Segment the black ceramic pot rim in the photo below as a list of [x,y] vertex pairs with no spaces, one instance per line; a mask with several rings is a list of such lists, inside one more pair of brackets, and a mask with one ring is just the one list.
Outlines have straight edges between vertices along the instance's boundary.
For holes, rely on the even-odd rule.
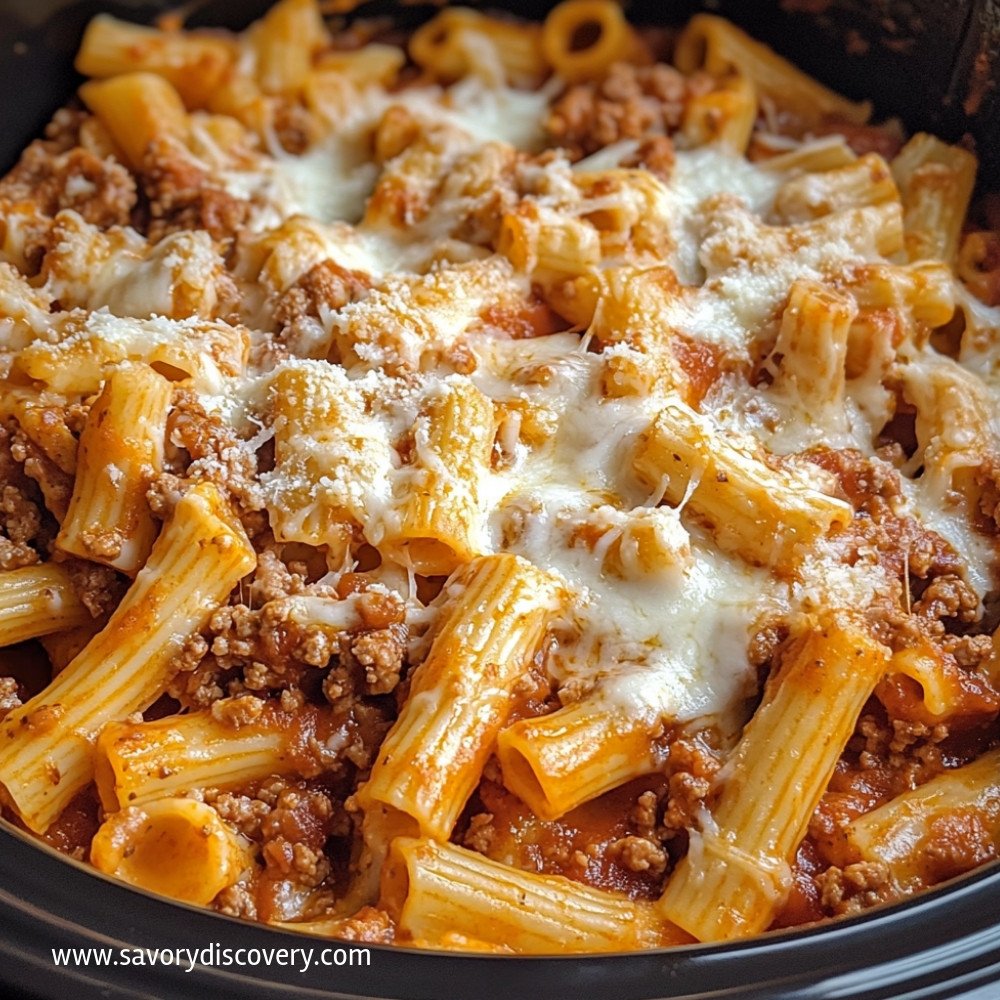
[[517,996],[603,1000],[788,1000],[888,1000],[933,1000],[1000,983],[1000,862],[918,897],[829,925],[717,946],[695,945],[666,950],[593,956],[511,957],[420,951],[371,945],[369,966],[322,967],[315,963],[306,973],[289,967],[248,968],[153,966],[55,967],[51,949],[92,947],[117,949],[302,948],[320,949],[335,942],[247,923],[157,897],[104,876],[3,823],[0,830],[0,984],[26,998],[171,998],[199,1000],[304,1000],[310,998],[401,1000],[497,1000]]

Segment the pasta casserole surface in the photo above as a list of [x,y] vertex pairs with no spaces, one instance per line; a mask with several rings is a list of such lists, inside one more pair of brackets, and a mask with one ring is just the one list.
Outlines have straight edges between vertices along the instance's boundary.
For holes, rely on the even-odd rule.
[[834,94],[723,19],[703,13],[674,33],[636,28],[607,0],[565,0],[539,25],[448,6],[406,38],[377,22],[327,23],[316,0],[281,0],[242,34],[135,25],[101,14],[87,28],[76,62],[87,81],[0,185],[0,778],[7,817],[56,847],[130,883],[231,915],[342,939],[515,954],[614,951],[733,939],[837,917],[911,895],[995,858],[1000,844],[1000,663],[996,568],[1000,509],[1000,202],[974,195],[974,153],[870,118],[871,107]]

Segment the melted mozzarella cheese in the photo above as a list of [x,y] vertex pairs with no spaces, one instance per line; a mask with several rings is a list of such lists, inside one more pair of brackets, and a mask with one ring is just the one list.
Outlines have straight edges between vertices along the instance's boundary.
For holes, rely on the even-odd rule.
[[960,496],[953,495],[940,498],[928,482],[922,479],[911,480],[903,478],[904,494],[908,501],[907,512],[929,529],[941,536],[962,558],[968,582],[980,597],[994,591],[996,583],[997,549],[994,539],[979,532],[973,526],[970,514]]
[[276,162],[286,214],[301,214],[323,222],[344,221],[354,223],[360,219],[365,200],[373,189],[378,173],[378,167],[369,161],[366,147],[361,136],[347,136],[337,130],[300,156],[282,156]]
[[[592,694],[637,719],[712,720],[726,734],[737,734],[757,678],[748,658],[750,639],[762,621],[839,607],[863,609],[888,595],[900,600],[898,580],[889,580],[875,550],[860,548],[848,560],[835,536],[808,548],[794,577],[782,578],[721,549],[687,509],[662,507],[632,471],[636,443],[667,399],[662,392],[605,395],[611,359],[645,366],[645,359],[625,344],[592,354],[577,334],[564,333],[524,340],[496,338],[474,318],[489,305],[527,302],[528,279],[502,269],[458,303],[443,294],[431,319],[405,297],[415,278],[446,290],[459,267],[487,268],[502,263],[480,244],[454,240],[455,225],[479,204],[445,185],[409,228],[369,222],[356,226],[379,174],[369,158],[373,132],[388,107],[399,104],[426,124],[460,130],[465,151],[488,142],[508,142],[527,152],[540,147],[548,95],[522,93],[469,80],[451,88],[412,88],[392,95],[366,90],[332,134],[301,156],[278,155],[261,171],[228,176],[231,189],[266,206],[260,218],[305,214],[318,221],[318,255],[370,276],[374,290],[355,304],[319,315],[314,342],[290,344],[315,358],[328,350],[324,337],[343,337],[348,371],[339,378],[371,397],[363,428],[347,428],[348,434],[376,436],[385,446],[379,481],[362,483],[365,538],[376,546],[392,527],[412,478],[393,447],[408,434],[418,463],[446,478],[456,474],[427,449],[423,406],[447,379],[470,378],[494,402],[499,422],[495,465],[477,483],[483,521],[470,526],[482,552],[512,551],[561,577],[568,596],[553,630],[556,642],[545,660],[554,685],[567,700]],[[787,174],[715,148],[678,151],[673,174],[658,193],[657,214],[669,231],[670,259],[682,288],[663,302],[666,324],[698,341],[717,345],[739,365],[717,380],[700,407],[709,425],[786,456],[816,447],[853,448],[873,458],[878,433],[891,414],[893,398],[882,383],[892,357],[847,385],[844,403],[818,412],[797,396],[747,384],[751,344],[774,336],[791,284],[798,279],[827,280],[847,267],[882,259],[865,225],[836,219],[824,231],[769,226],[772,204]],[[571,167],[564,157],[518,163],[520,184],[545,211],[584,211],[574,179],[580,172],[614,168],[634,153],[636,144],[625,140]],[[943,534],[969,561],[969,578],[981,595],[993,586],[993,544],[974,532],[964,511],[949,508],[916,480],[905,482],[905,510]],[[441,601],[420,609],[411,573],[386,562],[378,572],[406,600],[415,634],[423,634]],[[471,375],[455,374],[436,345],[462,345],[476,355]],[[836,492],[833,476],[803,460],[797,469],[817,491]],[[267,413],[260,386],[242,391],[259,400],[233,418]],[[984,328],[1000,315],[970,304],[970,321]],[[966,360],[984,378],[992,357],[986,349]],[[264,477],[272,501],[282,493],[280,472]],[[316,495],[333,496],[339,485],[325,478],[314,484]],[[623,207],[592,198],[585,211]]]
[[676,268],[679,280],[685,284],[699,284],[704,274],[699,258],[701,243],[699,206],[710,196],[724,192],[737,195],[753,213],[767,216],[778,189],[785,178],[782,174],[757,168],[743,157],[722,148],[709,146],[694,150],[677,152],[675,167],[670,183],[673,205],[673,235],[677,245]]
[[[457,126],[482,143],[491,141],[504,142],[526,151],[537,151],[543,146],[545,137],[543,123],[550,95],[545,90],[530,92],[504,87],[488,87],[478,78],[470,77],[446,91],[438,105],[426,109],[429,118],[443,119]],[[411,110],[422,110],[427,106],[418,100],[404,101]]]
[[507,548],[557,572],[566,580],[571,598],[556,629],[561,643],[549,658],[549,669],[560,686],[579,680],[632,718],[688,720],[707,715],[722,716],[716,720],[727,732],[740,722],[724,715],[729,706],[739,707],[754,679],[746,656],[754,621],[771,607],[768,574],[722,554],[707,540],[690,542],[690,562],[678,567],[665,559],[660,574],[628,574],[619,567],[609,567],[606,551],[616,529],[609,529],[592,548],[572,541],[576,529],[587,524],[595,510],[595,497],[584,492],[526,488],[505,499],[499,517],[522,522],[525,528],[507,544]]
[[[548,664],[557,684],[590,691],[636,718],[688,720],[711,715],[726,732],[739,726],[738,711],[754,680],[746,652],[753,627],[760,616],[786,603],[786,588],[767,573],[719,551],[699,529],[683,525],[678,511],[643,506],[651,498],[631,469],[636,440],[664,400],[651,395],[606,399],[600,390],[608,356],[583,352],[576,336],[558,335],[529,342],[481,344],[482,366],[475,376],[481,388],[502,404],[519,399],[547,420],[552,434],[539,444],[522,448],[510,469],[494,478],[493,547],[517,553],[561,575],[571,597],[556,630],[560,640]],[[631,562],[621,555],[631,541]]]
[[504,142],[530,152],[540,148],[544,139],[543,121],[548,99],[544,92],[529,92],[503,87],[490,87],[473,77],[445,90],[437,87],[413,88],[390,94],[374,87],[358,92],[347,114],[340,117],[328,134],[300,156],[283,153],[276,141],[273,157],[261,159],[248,168],[216,169],[213,173],[228,193],[255,204],[251,228],[259,230],[275,227],[285,218],[300,214],[325,223],[337,221],[357,222],[363,214],[365,199],[372,193],[380,168],[370,159],[374,130],[389,107],[403,107],[427,125],[451,125],[478,142]]

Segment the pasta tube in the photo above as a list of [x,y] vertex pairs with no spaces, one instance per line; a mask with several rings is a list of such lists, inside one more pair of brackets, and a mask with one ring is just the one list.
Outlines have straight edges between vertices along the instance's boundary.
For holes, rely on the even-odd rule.
[[154,545],[150,557],[107,624],[50,685],[24,705],[8,714],[0,726],[0,777],[9,800],[28,827],[42,833],[94,773],[94,742],[103,725],[147,708],[163,692],[175,670],[175,658],[186,639],[197,630],[242,577],[252,570],[257,559],[244,531],[214,485],[200,484],[183,497]]
[[848,165],[818,173],[804,173],[785,182],[775,198],[774,209],[779,218],[788,223],[805,222],[834,212],[899,200],[900,195],[889,166],[882,157],[870,152]]
[[474,787],[508,714],[512,690],[541,641],[560,590],[548,575],[517,556],[505,554],[475,559],[459,579],[460,592],[444,607],[429,654],[413,675],[409,697],[380,750],[369,779],[358,795],[365,808],[380,804],[402,813],[420,834],[446,840]]
[[545,57],[557,74],[569,82],[601,77],[614,62],[628,58],[638,52],[636,39],[619,5],[611,0],[565,0],[550,11],[542,27],[541,46]]
[[524,954],[559,954],[567,952],[594,952],[687,943],[690,939],[681,931],[659,919],[652,904],[637,902],[577,883],[563,877],[519,871],[452,844],[402,837],[393,842],[382,876],[381,904],[396,918],[399,927],[417,942],[434,942],[456,931],[488,944],[507,945]]
[[844,613],[829,613],[788,654],[776,677],[769,681],[763,703],[747,727],[723,774],[718,802],[700,831],[692,831],[688,853],[675,870],[659,903],[662,914],[704,942],[748,936],[766,929],[792,884],[789,865],[843,749],[854,730],[858,715],[880,678],[888,660],[888,650],[869,636],[867,630]]
[[257,81],[265,94],[294,94],[301,90],[310,72],[313,53],[323,47],[329,39],[317,0],[280,0],[252,30],[257,56]]
[[90,845],[90,861],[101,871],[148,890],[192,904],[206,906],[224,889],[236,882],[254,863],[246,845],[211,806],[193,799],[167,798],[115,813],[99,828]]
[[83,558],[107,564],[133,577],[148,556],[159,528],[144,496],[151,477],[162,469],[167,417],[172,395],[172,384],[148,366],[124,366],[112,372],[91,409],[80,440],[78,467],[72,498],[57,539],[58,548]]
[[554,820],[579,805],[632,779],[656,770],[659,760],[652,742],[659,723],[646,717],[631,718],[607,705],[597,696],[568,706],[548,715],[520,720],[500,733],[497,749],[505,786],[527,804],[541,819]]
[[805,123],[818,124],[826,116],[834,116],[853,123],[865,123],[871,114],[870,102],[854,103],[830,90],[722,17],[709,14],[698,14],[690,20],[678,39],[673,60],[677,68],[688,75],[702,68],[714,76],[721,77],[735,71],[753,82],[760,93],[765,94],[781,106],[794,111]]
[[447,575],[483,550],[483,511],[480,485],[488,470],[495,432],[493,405],[467,378],[450,379],[431,400],[425,414],[417,420],[414,464],[399,478],[395,488],[405,498],[400,509],[387,521],[383,536],[371,540],[386,554],[423,575]]
[[20,642],[87,624],[92,618],[78,598],[67,570],[56,562],[0,572],[0,647],[13,645]]
[[79,320],[74,315],[58,333],[59,339],[35,342],[19,354],[15,361],[14,370],[32,380],[40,380],[56,392],[85,395],[98,392],[111,369],[126,361],[145,363],[172,380],[190,380],[195,388],[218,392],[220,376],[242,375],[249,351],[249,338],[246,329],[195,317],[182,320],[170,320],[160,317],[142,320],[120,318],[99,310]]
[[139,71],[154,73],[163,77],[179,91],[188,107],[203,107],[214,89],[221,83],[233,60],[233,47],[220,37],[197,36],[191,33],[169,32],[130,23],[106,14],[99,14],[90,21],[82,39],[75,63],[77,71],[89,77],[107,78]]
[[816,282],[800,280],[793,284],[782,319],[774,354],[780,356],[773,386],[773,392],[783,393],[798,400],[802,412],[819,424],[834,425],[838,413],[842,412],[846,374],[846,358],[851,325],[857,313],[855,303],[849,296]]
[[739,75],[729,77],[718,87],[706,94],[694,95],[688,102],[684,110],[681,131],[692,146],[719,144],[735,152],[743,153],[749,144],[757,116],[758,104],[755,84],[749,79]]
[[367,412],[368,397],[340,368],[323,363],[301,362],[279,367],[273,382],[275,445],[275,475],[266,478],[269,516],[276,537],[282,541],[298,541],[328,548],[331,563],[336,564],[344,557],[355,528],[366,524],[380,494],[388,489],[388,476],[392,466],[391,446],[375,420]]
[[96,743],[95,779],[104,810],[110,811],[208,787],[227,788],[243,786],[268,776],[314,770],[317,763],[299,751],[320,719],[316,709],[304,708],[296,715],[283,714],[268,705],[260,717],[236,727],[220,718],[216,712],[207,710],[140,723],[109,723],[102,731]]
[[154,142],[167,141],[186,142],[189,132],[190,123],[183,101],[175,88],[165,78],[149,72],[136,72],[88,82],[80,88],[80,95],[87,107],[96,115],[125,155],[131,168],[137,171],[142,169],[147,153]]
[[945,771],[918,787],[904,793],[852,821],[848,831],[849,838],[864,860],[885,863],[897,888],[922,887],[966,870],[960,860],[950,862],[931,849],[936,834],[940,837],[954,836],[954,823],[961,824],[969,869],[979,862],[983,849],[1000,842],[1000,747],[987,752],[969,764]]
[[925,133],[919,133],[912,137],[892,162],[892,171],[901,192],[903,204],[906,251],[910,260],[936,259],[951,263],[956,260],[961,232],[975,183],[978,163],[974,155]]
[[488,16],[467,8],[452,7],[442,11],[415,31],[409,42],[409,50],[414,63],[441,80],[452,81],[473,72],[493,76],[495,71],[491,63],[495,63],[505,80],[516,86],[529,88],[537,85],[544,75],[546,67],[541,48],[541,29],[536,25],[516,23]]
[[854,513],[848,503],[821,493],[768,466],[709,429],[698,415],[680,402],[667,404],[640,439],[634,465],[639,476],[653,489],[663,489],[666,501],[678,506],[689,493],[688,506],[707,521],[720,545],[756,564],[788,569],[795,564],[799,545],[808,545],[835,529],[850,524]]

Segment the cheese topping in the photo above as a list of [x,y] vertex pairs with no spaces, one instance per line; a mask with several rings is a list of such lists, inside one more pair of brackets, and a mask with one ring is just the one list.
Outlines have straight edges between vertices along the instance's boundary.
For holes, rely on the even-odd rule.
[[[482,552],[514,552],[564,579],[568,596],[545,665],[564,702],[593,695],[651,723],[702,720],[737,734],[757,679],[748,657],[750,638],[763,621],[833,607],[864,608],[899,589],[871,548],[860,545],[849,560],[835,534],[803,550],[796,573],[784,576],[719,547],[710,527],[684,505],[666,506],[632,468],[638,442],[664,404],[686,390],[660,377],[647,355],[626,343],[596,348],[585,331],[549,333],[559,321],[530,328],[541,308],[531,288],[540,273],[557,286],[558,261],[543,264],[528,253],[524,267],[494,252],[503,215],[542,219],[539,231],[594,232],[592,246],[609,239],[600,226],[621,226],[613,252],[601,245],[593,272],[638,259],[641,267],[669,264],[679,284],[661,303],[660,327],[712,348],[723,363],[697,407],[712,432],[737,436],[780,457],[822,446],[854,449],[874,462],[895,400],[886,383],[930,385],[946,368],[975,385],[998,381],[996,350],[972,339],[957,363],[926,347],[848,378],[842,400],[820,409],[749,377],[776,333],[793,281],[835,281],[849,268],[881,261],[881,227],[899,222],[881,206],[860,208],[788,228],[771,214],[775,195],[791,174],[712,147],[679,151],[670,177],[647,183],[631,203],[627,185],[608,193],[586,180],[635,154],[636,143],[619,143],[572,167],[562,155],[532,159],[543,144],[547,93],[524,93],[471,79],[450,88],[416,86],[391,94],[374,87],[359,92],[337,124],[304,154],[226,156],[202,131],[201,165],[219,188],[251,205],[247,228],[231,253],[238,293],[235,309],[251,333],[206,318],[163,319],[194,268],[217,269],[220,260],[203,236],[170,237],[149,254],[129,241],[106,252],[80,306],[99,311],[66,319],[54,343],[35,342],[19,359],[29,375],[60,385],[59,364],[78,363],[82,344],[101,343],[87,358],[98,379],[102,365],[137,356],[182,370],[209,409],[236,425],[255,449],[274,436],[292,432],[288,459],[261,477],[272,522],[326,505],[350,510],[373,546],[399,526],[400,505],[422,481],[414,469],[432,469],[443,479],[473,475],[470,534]],[[980,599],[995,586],[995,544],[974,529],[969,511],[931,474],[931,449],[966,450],[974,464],[1000,433],[993,408],[987,442],[955,425],[927,430],[919,454],[906,468],[898,514],[915,517],[955,546]],[[493,402],[498,424],[492,465],[483,471],[451,468],[429,449],[427,406],[447,385],[470,380]],[[301,369],[313,391],[344,401],[342,424],[288,432],[275,414],[274,386],[282,370]],[[311,273],[323,268],[357,285],[340,305],[323,300],[285,327],[277,356],[267,349],[277,307]],[[371,155],[378,128],[392,109],[408,113],[433,140],[418,163],[405,150],[379,164]],[[801,458],[791,461],[797,477],[831,496],[838,488],[834,477]],[[1000,314],[958,294],[969,324],[1000,328]],[[648,374],[642,387],[609,392],[620,367]],[[74,295],[69,264],[49,277],[48,295]],[[405,567],[384,566],[382,580],[413,580]],[[413,623],[425,628],[428,616],[407,591]],[[353,462],[362,451],[371,458],[360,480]],[[200,353],[176,349],[180,342],[205,345]],[[471,163],[488,174],[477,187]],[[649,247],[665,248],[663,261],[651,258]]]
[[[499,420],[496,463],[481,479],[482,522],[470,526],[483,551],[512,551],[564,578],[570,598],[553,629],[555,640],[545,665],[564,702],[595,695],[633,717],[674,722],[711,721],[729,736],[737,735],[757,677],[748,660],[749,638],[764,619],[840,606],[862,609],[896,590],[872,550],[862,547],[848,563],[835,539],[822,541],[804,554],[798,573],[787,579],[719,548],[709,531],[681,508],[660,507],[631,468],[637,441],[671,393],[666,387],[614,397],[605,391],[611,359],[645,365],[645,356],[624,344],[594,354],[575,332],[511,341],[482,318],[492,304],[525,304],[530,284],[502,259],[453,238],[457,221],[476,204],[431,182],[426,213],[402,229],[368,217],[364,200],[379,184],[379,168],[367,158],[374,130],[388,106],[404,107],[427,128],[449,129],[452,164],[490,143],[512,143],[526,154],[539,147],[544,95],[490,89],[474,79],[445,91],[424,87],[389,96],[370,90],[338,129],[299,158],[282,153],[266,166],[268,202],[284,219],[301,213],[331,227],[317,256],[370,274],[376,287],[359,300],[320,318],[321,335],[308,348],[315,358],[330,350],[348,370],[330,377],[368,398],[361,425],[340,431],[346,444],[368,435],[382,441],[381,473],[363,485],[321,476],[310,493],[329,502],[332,490],[363,489],[348,505],[360,514],[366,539],[378,546],[414,481],[394,450],[411,430],[419,462],[427,462],[423,407],[442,379],[470,379],[494,402]],[[833,279],[850,266],[880,261],[876,210],[862,209],[793,231],[773,224],[769,212],[786,173],[752,164],[718,148],[681,151],[662,198],[663,223],[680,289],[663,303],[665,324],[695,340],[718,346],[729,358],[748,359],[755,343],[772,337],[793,281]],[[700,408],[718,432],[743,435],[777,454],[794,454],[819,446],[856,449],[876,462],[877,434],[890,416],[891,393],[860,378],[849,384],[840,408],[820,414],[797,400],[749,383],[743,367],[735,366],[715,383]],[[974,531],[967,515],[914,479],[905,484],[905,509],[966,554],[968,580],[982,597],[993,585],[994,545]],[[619,207],[617,201],[581,200],[572,176],[614,167],[635,148],[626,142],[568,170],[565,160],[520,167],[539,207],[578,218]],[[451,374],[450,348],[465,342],[476,360],[472,374]],[[819,491],[836,492],[834,479],[805,461],[795,467]],[[272,504],[289,495],[279,470],[265,477]],[[230,190],[251,190],[254,184],[231,173],[225,180]],[[336,467],[336,447],[324,457]]]

